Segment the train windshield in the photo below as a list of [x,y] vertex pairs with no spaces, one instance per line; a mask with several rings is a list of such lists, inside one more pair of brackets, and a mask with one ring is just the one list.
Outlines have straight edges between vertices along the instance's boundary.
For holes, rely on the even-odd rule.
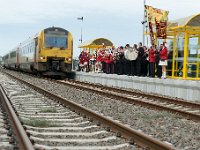
[[45,34],[45,41],[44,46],[47,48],[53,47],[62,48],[67,48],[68,46],[67,40],[67,36],[65,35],[57,35],[49,34]]

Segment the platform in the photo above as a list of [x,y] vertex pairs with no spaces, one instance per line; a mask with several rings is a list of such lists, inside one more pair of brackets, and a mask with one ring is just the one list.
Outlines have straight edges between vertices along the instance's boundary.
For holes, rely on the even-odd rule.
[[183,99],[190,101],[196,101],[200,102],[200,81],[196,81],[177,79],[161,79],[157,78],[141,77],[134,76],[120,75],[112,74],[96,73],[88,72],[90,73],[82,72],[76,72],[75,80],[84,81],[93,83],[97,83],[108,86],[118,87],[141,90],[140,91],[149,93],[158,94],[166,96],[175,97]]

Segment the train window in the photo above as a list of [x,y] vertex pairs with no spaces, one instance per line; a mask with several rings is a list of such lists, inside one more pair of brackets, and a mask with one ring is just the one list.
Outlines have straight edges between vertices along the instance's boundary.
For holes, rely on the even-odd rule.
[[10,56],[11,58],[16,57],[16,51],[12,52],[11,51]]
[[9,56],[7,55],[6,54],[5,59],[8,59]]
[[45,34],[45,44],[44,42],[45,47],[48,47],[46,48],[51,47],[66,48],[68,47],[68,45],[67,36],[57,35],[49,34]]

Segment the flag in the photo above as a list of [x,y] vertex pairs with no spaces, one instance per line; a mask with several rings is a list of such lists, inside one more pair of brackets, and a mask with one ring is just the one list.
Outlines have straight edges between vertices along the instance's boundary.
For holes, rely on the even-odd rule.
[[155,44],[155,39],[153,31],[152,23],[150,21],[149,23],[149,27],[150,35],[151,45],[154,46]]
[[155,20],[156,24],[156,28],[157,38],[162,39],[166,39],[167,35],[166,33],[167,27],[167,21],[163,21],[157,22],[159,21]]
[[157,22],[164,21],[168,21],[168,17],[169,11],[162,10],[160,9],[154,8],[151,6],[145,5],[145,7],[147,14],[147,19],[149,23],[150,21],[153,25],[157,24],[155,22],[156,19]]
[[155,8],[151,6],[145,5],[146,15],[149,27],[150,32],[150,36],[152,45],[155,43],[155,39],[153,34],[155,30],[153,32],[153,29],[156,29],[156,37],[162,39],[166,39],[167,35],[166,32],[167,28],[167,24],[169,11],[167,11]]

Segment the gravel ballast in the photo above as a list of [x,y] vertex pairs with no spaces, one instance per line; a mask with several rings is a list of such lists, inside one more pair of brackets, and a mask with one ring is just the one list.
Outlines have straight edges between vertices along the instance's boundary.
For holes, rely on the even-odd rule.
[[185,119],[176,115],[166,112],[157,111],[134,105],[119,101],[114,100],[97,94],[86,91],[84,91],[63,85],[52,82],[44,79],[40,79],[28,76],[17,72],[13,72],[12,74],[25,80],[31,83],[39,86],[53,93],[63,97],[67,99],[82,105],[90,109],[120,122],[151,136],[165,142],[170,143],[178,149],[185,150],[196,150],[200,149],[200,123]]

